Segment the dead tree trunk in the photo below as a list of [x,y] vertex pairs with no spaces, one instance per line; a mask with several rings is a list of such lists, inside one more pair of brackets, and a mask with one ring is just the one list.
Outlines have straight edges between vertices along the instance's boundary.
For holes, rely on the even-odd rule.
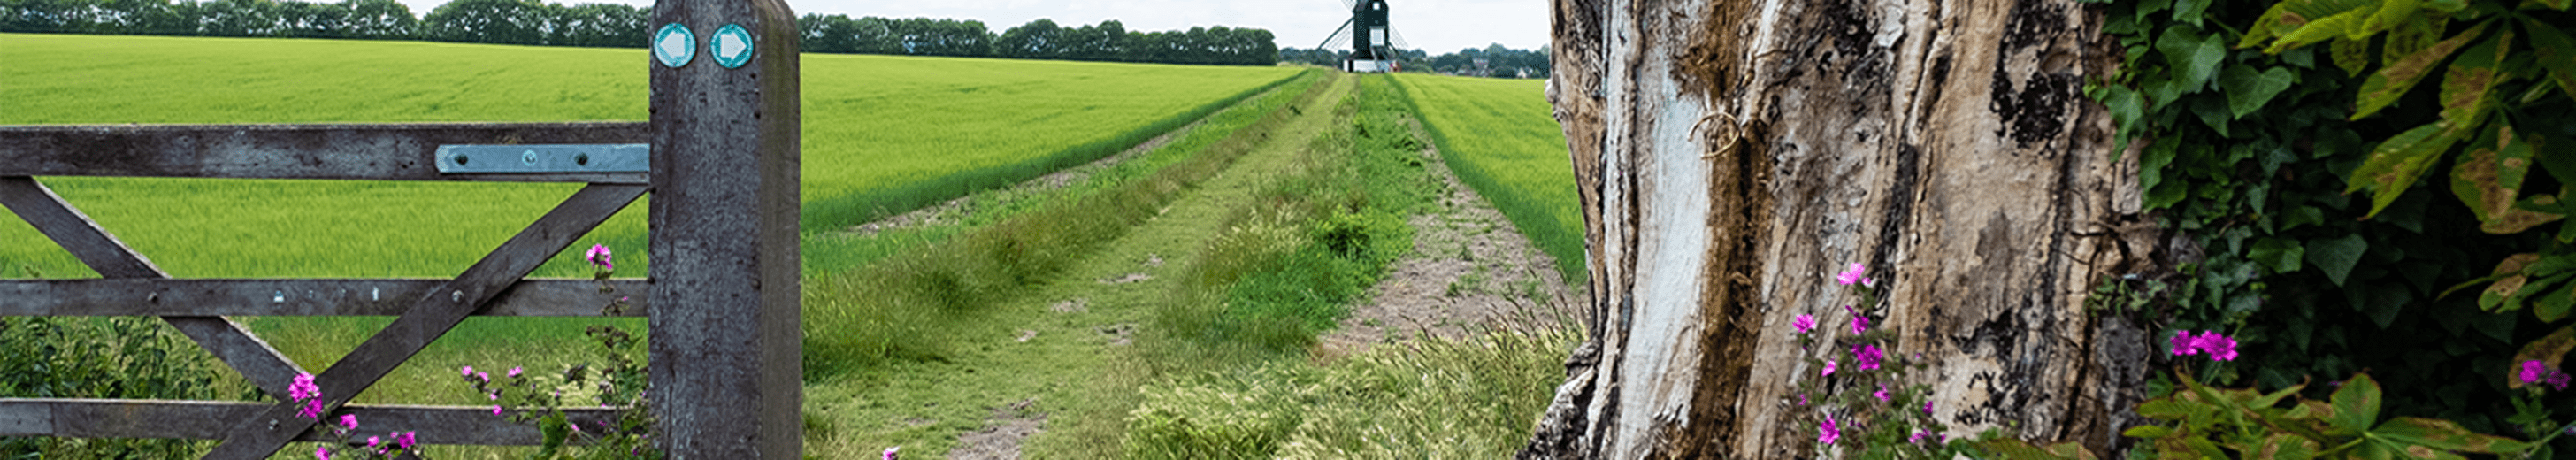
[[1789,322],[1803,312],[1840,325],[1845,317],[1831,274],[1851,261],[1869,264],[1894,305],[1881,323],[1900,330],[1903,354],[1922,353],[1936,364],[1910,376],[1934,387],[1938,415],[1958,437],[2013,422],[2011,433],[2036,442],[2079,441],[2098,452],[2113,448],[2138,397],[2147,339],[2123,320],[2087,314],[2082,300],[2101,276],[2141,270],[2160,237],[2138,214],[2134,160],[2113,161],[2110,121],[2081,91],[2086,78],[2106,74],[2118,51],[2098,36],[2099,12],[2071,0],[1554,0],[1554,78],[1548,90],[1568,137],[1589,234],[1591,339],[1568,360],[1569,374],[1523,458],[1787,458],[1814,453],[1815,426],[1791,426],[1790,390],[1810,377]]

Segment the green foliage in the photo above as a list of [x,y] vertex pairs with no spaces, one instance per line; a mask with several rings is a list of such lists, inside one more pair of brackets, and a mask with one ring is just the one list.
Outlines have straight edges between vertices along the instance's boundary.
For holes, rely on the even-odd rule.
[[1544,80],[1502,80],[1406,74],[1390,77],[1394,84],[1371,86],[1379,94],[1391,92],[1413,108],[1442,154],[1442,159],[1459,178],[1504,213],[1525,236],[1555,259],[1561,276],[1569,280],[1583,280],[1586,260],[1583,224],[1573,180],[1571,160],[1564,135],[1544,95]]
[[2185,375],[2184,390],[2140,404],[2138,414],[2172,425],[2143,425],[2126,430],[2125,435],[2150,441],[2163,459],[2212,458],[2280,459],[2341,458],[2384,459],[2390,458],[2459,459],[2461,453],[2518,453],[2534,446],[2507,438],[2474,433],[2449,420],[2409,417],[2381,418],[2382,390],[2367,374],[2357,374],[2339,384],[2328,400],[2296,398],[2306,385],[2296,385],[2267,393],[2251,389],[2233,389],[2206,387]]
[[[0,398],[249,399],[260,397],[256,389],[235,378],[216,379],[227,372],[199,347],[153,317],[16,317],[0,316],[0,343],[9,344],[7,353],[0,353]],[[182,458],[199,456],[214,445],[211,441],[167,439],[105,439],[0,437],[0,458]]]
[[[2277,391],[2314,377],[2379,370],[2387,414],[2452,420],[2467,431],[2492,432],[2516,427],[2502,379],[2462,377],[2497,375],[2516,345],[2540,335],[2572,301],[2553,301],[2563,268],[2533,263],[2568,251],[2555,232],[2523,232],[2557,217],[2565,177],[2548,163],[2576,157],[2576,142],[2555,142],[2576,134],[2570,101],[2552,70],[2567,65],[2537,57],[2567,55],[2551,46],[2575,20],[2545,2],[2370,0],[2216,1],[2107,0],[2103,30],[2127,50],[2122,71],[2087,87],[2109,110],[2122,143],[2138,156],[2144,207],[2192,243],[2158,255],[2174,271],[2144,273],[2110,290],[2170,285],[2160,297],[2115,310],[2162,331],[2203,328],[2230,331],[2243,342],[2246,358],[2212,366],[2202,376]],[[2453,200],[2414,184],[2448,166]],[[2528,317],[2484,313],[2519,308],[2553,313]],[[2484,286],[2493,296],[2443,295],[2470,286]]]

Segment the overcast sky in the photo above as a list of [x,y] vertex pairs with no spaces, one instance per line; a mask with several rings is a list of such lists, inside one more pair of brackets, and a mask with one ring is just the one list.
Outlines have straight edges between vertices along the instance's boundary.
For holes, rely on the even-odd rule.
[[[852,17],[877,16],[893,18],[920,17],[981,20],[997,33],[1038,18],[1047,18],[1068,27],[1119,19],[1129,31],[1160,31],[1202,26],[1254,27],[1273,31],[1280,47],[1313,48],[1350,17],[1341,0],[929,0],[898,1],[836,0],[787,0],[796,13],[843,14]],[[1390,24],[1407,43],[1435,55],[1497,43],[1513,49],[1534,49],[1546,44],[1549,30],[1546,0],[1389,0]],[[545,0],[551,3],[569,4],[611,2],[650,7],[652,0]],[[401,0],[422,16],[447,0]],[[1348,48],[1345,40],[1335,48]]]

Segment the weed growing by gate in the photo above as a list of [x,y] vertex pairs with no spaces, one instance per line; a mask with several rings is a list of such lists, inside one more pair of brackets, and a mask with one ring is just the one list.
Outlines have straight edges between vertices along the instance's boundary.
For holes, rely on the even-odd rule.
[[[20,317],[0,316],[0,344],[7,344],[7,352],[0,354],[0,398],[103,398],[208,400],[261,398],[259,391],[224,369],[205,351],[153,317]],[[40,437],[0,437],[0,458],[194,458],[214,446],[213,441],[173,439],[100,439]]]

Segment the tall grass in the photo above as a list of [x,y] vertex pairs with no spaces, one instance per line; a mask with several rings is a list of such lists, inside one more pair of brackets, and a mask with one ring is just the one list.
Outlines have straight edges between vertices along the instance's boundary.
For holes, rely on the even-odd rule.
[[1544,95],[1544,81],[1492,79],[1410,74],[1392,76],[1392,83],[1371,87],[1399,93],[1421,119],[1451,170],[1507,216],[1519,231],[1556,260],[1560,273],[1568,280],[1581,280],[1585,276],[1584,229],[1566,141]]
[[[1413,230],[1403,218],[1427,206],[1437,185],[1422,170],[1421,143],[1394,118],[1398,106],[1383,99],[1351,97],[1337,105],[1336,125],[1299,150],[1287,172],[1268,179],[1250,207],[1240,208],[1226,219],[1226,229],[1213,237],[1176,284],[1172,298],[1156,315],[1156,333],[1194,343],[1181,349],[1246,349],[1273,353],[1301,351],[1348,313],[1348,305],[1381,280],[1389,263],[1412,249]],[[1174,356],[1170,360],[1195,361],[1190,357]]]
[[1147,158],[1095,179],[1106,187],[1076,198],[1056,200],[1043,207],[840,274],[814,279],[805,299],[806,367],[809,375],[827,375],[893,360],[937,358],[947,345],[938,335],[946,318],[977,308],[1055,274],[1100,245],[1114,240],[1198,183],[1218,173],[1289,117],[1281,107],[1312,96],[1319,73],[1309,73],[1279,91],[1211,118],[1207,127],[1147,154]]
[[1560,362],[1581,335],[1570,329],[1557,328],[1534,331],[1494,331],[1462,339],[1433,338],[1376,348],[1323,365],[1299,360],[1276,360],[1241,369],[1214,371],[1171,378],[1141,389],[1143,401],[1131,412],[1125,454],[1139,459],[1228,459],[1245,458],[1346,459],[1482,459],[1507,457],[1528,439],[1530,427],[1564,377]]

